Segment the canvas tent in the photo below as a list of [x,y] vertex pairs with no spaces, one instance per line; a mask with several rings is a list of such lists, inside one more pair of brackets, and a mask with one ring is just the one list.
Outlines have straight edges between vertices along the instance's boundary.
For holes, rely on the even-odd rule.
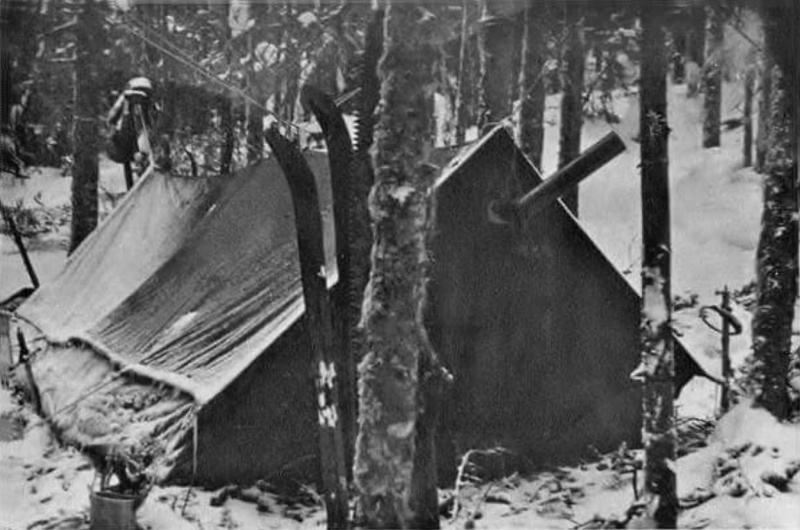
[[[142,179],[113,213],[81,246],[55,280],[41,288],[17,311],[18,320],[36,351],[32,367],[45,413],[64,439],[104,453],[137,447],[161,481],[194,481],[211,485],[260,479],[303,461],[317,462],[317,428],[310,354],[306,340],[293,210],[288,184],[276,162],[267,159],[230,177],[208,180],[171,177],[155,172]],[[538,181],[535,172],[503,130],[499,128],[455,158],[436,183],[436,232],[432,242],[431,300],[426,317],[433,343],[457,378],[451,406],[446,407],[442,432],[453,435],[461,449],[498,443],[544,460],[580,454],[588,444],[609,449],[623,440],[636,441],[640,424],[638,387],[627,377],[638,361],[638,297],[559,203],[555,203],[525,231],[486,223],[485,200],[505,194],[517,195]],[[305,154],[319,182],[330,286],[336,279],[328,163],[322,153]],[[696,364],[684,355],[683,366]]]
[[[577,220],[559,200],[521,226],[491,221],[490,202],[519,198],[543,180],[503,128],[496,129],[455,158],[435,183],[435,231],[428,247],[432,255],[428,327],[434,347],[455,376],[454,398],[445,411],[443,425],[450,430],[459,451],[474,447],[503,446],[541,462],[579,455],[591,445],[603,450],[612,450],[623,441],[636,445],[641,436],[641,385],[628,377],[639,362],[640,296],[586,234]],[[693,376],[703,372],[681,344],[676,341],[676,386],[681,387]]]
[[[142,179],[107,221],[84,242],[55,280],[35,293],[17,312],[19,319],[40,334],[33,369],[45,412],[65,439],[103,452],[131,445],[150,450],[160,479],[196,479],[207,484],[261,477],[289,462],[315,454],[316,438],[309,360],[300,325],[303,308],[291,196],[283,175],[274,160],[266,160],[230,177],[210,180],[171,177],[155,172]],[[319,179],[327,242],[333,241],[326,156],[309,152],[307,159]],[[331,280],[336,275],[332,245],[326,245]]]

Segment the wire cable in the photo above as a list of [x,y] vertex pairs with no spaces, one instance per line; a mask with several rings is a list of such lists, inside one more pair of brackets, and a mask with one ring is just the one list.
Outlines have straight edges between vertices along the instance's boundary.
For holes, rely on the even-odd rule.
[[[161,35],[147,27],[132,14],[125,15],[133,24],[123,21],[121,26],[135,36],[154,47],[193,71],[200,74],[228,91],[241,97],[273,117],[279,123],[298,132],[302,130],[307,133],[312,132],[298,124],[280,117],[277,113],[263,105],[245,91],[215,76],[176,45]],[[153,38],[147,35],[148,31],[155,33]]]

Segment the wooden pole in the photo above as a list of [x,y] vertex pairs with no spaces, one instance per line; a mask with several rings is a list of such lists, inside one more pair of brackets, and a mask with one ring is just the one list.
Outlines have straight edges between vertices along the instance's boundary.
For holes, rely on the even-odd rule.
[[40,283],[29,256],[23,240],[22,236],[10,211],[0,202],[0,210],[2,213],[2,217],[12,235],[12,238],[19,251],[28,275],[34,288],[38,288]]
[[298,147],[273,129],[266,132],[265,137],[285,175],[290,187],[294,206],[302,284],[305,302],[306,335],[309,341],[313,358],[313,371],[317,396],[323,490],[323,497],[327,512],[329,529],[342,529],[348,526],[348,506],[342,426],[339,401],[339,374],[343,368],[340,344],[335,338],[330,299],[327,288],[326,262],[323,241],[323,229],[315,178]]
[[[722,320],[722,349],[721,353],[722,359],[722,368],[723,386],[720,405],[721,413],[725,413],[729,409],[730,403],[731,366],[730,357],[730,339],[731,331],[729,318],[723,315]],[[728,315],[731,312],[730,295],[727,285],[722,292],[722,302],[721,307]]]

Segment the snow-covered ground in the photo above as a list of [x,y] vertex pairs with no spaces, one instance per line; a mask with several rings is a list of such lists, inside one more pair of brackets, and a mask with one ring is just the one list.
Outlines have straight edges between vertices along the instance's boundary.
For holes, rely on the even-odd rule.
[[[742,129],[723,132],[720,149],[700,149],[702,98],[686,98],[683,86],[670,87],[669,107],[671,180],[673,292],[685,296],[698,295],[699,305],[720,303],[716,291],[726,286],[736,290],[752,281],[761,210],[761,177],[741,164]],[[681,495],[701,497],[709,491],[716,496],[683,513],[682,524],[693,527],[800,527],[800,485],[795,475],[783,493],[763,486],[761,479],[766,458],[783,473],[794,459],[800,459],[800,435],[797,428],[780,425],[743,405],[723,421],[707,447],[677,462]],[[86,528],[89,500],[88,490],[95,474],[83,456],[54,442],[44,423],[26,408],[14,402],[6,388],[0,391],[0,528]],[[470,525],[480,528],[571,528],[599,517],[622,516],[633,500],[632,476],[608,458],[600,462],[465,488],[458,497],[464,505],[453,522],[455,526]],[[615,101],[621,122],[612,126],[598,119],[584,124],[583,145],[587,147],[611,130],[619,131],[630,148],[581,185],[580,219],[591,236],[634,286],[639,284],[640,216],[638,145],[632,140],[638,128],[638,102],[634,96]],[[290,506],[266,495],[262,512],[255,504],[232,499],[220,507],[209,506],[212,493],[175,487],[154,489],[138,513],[140,526],[155,529],[317,527],[324,524],[324,512],[318,507]],[[5,205],[21,200],[30,207],[40,202],[51,208],[69,203],[70,180],[55,170],[43,169],[26,181],[17,181],[4,172],[0,177],[0,195]],[[718,363],[719,336],[701,323],[696,305],[676,314],[676,325],[687,347],[706,356],[710,367]],[[56,274],[65,260],[67,224],[31,246],[33,263],[44,282]],[[0,300],[28,283],[14,243],[4,236],[0,240]],[[681,415],[709,418],[715,414],[717,386],[699,379],[688,387],[679,403]],[[558,97],[549,97],[543,174],[555,171],[558,145]],[[125,185],[119,166],[104,160],[101,170],[101,208],[107,211]],[[730,342],[735,366],[749,353],[749,314],[741,307],[735,308],[747,331]],[[732,84],[724,86],[724,117],[736,115],[740,96]],[[737,481],[728,476],[743,477],[744,491],[733,497],[724,489]],[[723,474],[717,460],[726,455],[734,461]],[[22,438],[8,440],[17,429]]]
[[[677,461],[677,479],[682,506],[680,527],[692,528],[800,528],[800,425],[779,425],[769,414],[743,403],[722,419],[707,446]],[[602,521],[622,520],[635,499],[633,485],[634,478],[641,484],[641,470],[634,475],[630,470],[641,457],[641,452],[621,452],[590,463],[544,471],[529,477],[513,476],[487,483],[466,485],[458,490],[458,510],[443,517],[443,526],[454,528],[599,528]],[[15,404],[6,388],[0,394],[0,529],[88,529],[89,491],[97,479],[89,461],[75,450],[58,446],[45,424],[26,407]],[[325,524],[324,510],[318,505],[289,504],[268,493],[259,493],[259,504],[230,498],[221,506],[211,506],[212,492],[180,487],[154,488],[136,515],[140,528],[156,530],[319,528]],[[8,441],[9,424],[19,422],[22,438]],[[454,490],[440,491],[443,503],[454,496]]]
[[[88,529],[90,506],[89,489],[97,486],[94,469],[88,459],[74,449],[61,447],[52,436],[47,425],[26,406],[20,406],[12,397],[7,388],[0,389],[0,529],[28,529],[47,530]],[[163,530],[192,530],[214,528],[283,529],[308,525],[316,527],[324,523],[324,511],[317,506],[288,505],[280,503],[274,495],[265,492],[263,506],[260,510],[254,504],[232,499],[228,500],[223,507],[211,507],[210,502],[213,492],[177,487],[154,487],[137,513],[138,524],[144,529]],[[15,428],[9,425],[19,425],[21,438],[12,440]]]

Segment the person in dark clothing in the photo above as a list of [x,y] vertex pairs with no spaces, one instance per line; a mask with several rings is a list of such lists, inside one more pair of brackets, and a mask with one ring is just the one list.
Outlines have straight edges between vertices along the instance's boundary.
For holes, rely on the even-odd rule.
[[149,139],[149,131],[152,127],[152,97],[153,89],[151,81],[144,77],[138,77],[130,80],[122,94],[120,94],[108,115],[107,122],[111,130],[111,140],[107,150],[109,157],[113,160],[125,166],[125,173],[126,183],[129,189],[133,184],[133,173],[130,166],[134,162],[141,167],[137,173],[141,174],[150,162],[152,150]]

